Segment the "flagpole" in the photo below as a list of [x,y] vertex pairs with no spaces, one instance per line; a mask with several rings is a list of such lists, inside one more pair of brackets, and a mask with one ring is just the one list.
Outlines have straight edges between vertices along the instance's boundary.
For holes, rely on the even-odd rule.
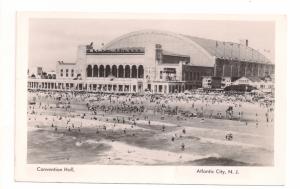
[[238,44],[239,52],[239,58],[238,63],[239,61],[238,68],[238,78],[240,75],[240,69],[241,59],[241,55],[240,50],[241,52],[240,48],[241,48],[240,44]]
[[231,43],[231,59],[233,59],[232,55],[233,51],[233,43]]
[[223,41],[224,49],[224,59],[226,54],[225,51],[226,43],[224,42]]

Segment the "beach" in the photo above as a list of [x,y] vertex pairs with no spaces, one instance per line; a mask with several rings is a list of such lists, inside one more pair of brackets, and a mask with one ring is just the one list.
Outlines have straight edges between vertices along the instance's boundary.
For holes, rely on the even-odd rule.
[[[28,153],[27,162],[33,164],[90,164],[113,165],[198,165],[215,166],[219,165],[242,166],[271,166],[274,162],[274,131],[273,114],[269,106],[237,97],[213,98],[205,94],[193,99],[185,97],[162,97],[156,96],[148,97],[136,96],[88,95],[84,94],[75,95],[53,94],[48,94],[33,92],[28,97],[29,101],[34,96],[36,97],[35,104],[28,105]],[[231,116],[226,115],[227,106],[233,106],[233,112]],[[231,140],[227,139],[226,135],[231,135]],[[216,93],[216,97],[221,96]]]

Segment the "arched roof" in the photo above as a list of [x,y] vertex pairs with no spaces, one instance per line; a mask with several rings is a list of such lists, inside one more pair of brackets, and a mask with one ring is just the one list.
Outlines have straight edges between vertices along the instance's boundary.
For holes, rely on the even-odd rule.
[[147,34],[158,34],[168,36],[172,36],[172,37],[180,39],[184,41],[193,45],[194,47],[199,49],[200,50],[206,52],[204,53],[209,53],[204,49],[198,44],[192,40],[190,40],[184,36],[182,35],[171,32],[166,31],[154,30],[141,30],[139,31],[131,32],[127,34],[121,36],[115,39],[106,45],[105,46],[105,47],[103,48],[108,49],[115,44],[119,42],[123,39],[129,38],[130,37],[142,35]]
[[196,37],[192,36],[184,35],[186,37],[192,40],[201,46],[213,56],[218,57],[216,58],[232,59],[244,61],[248,61],[262,63],[270,63],[270,60],[261,53],[258,51],[248,46],[239,43],[220,41],[215,40]]
[[[184,54],[191,56],[192,63],[197,64],[205,65],[205,62],[212,62],[210,61],[202,61],[202,59],[208,59],[210,60],[216,58],[229,59],[233,59],[243,61],[248,61],[260,63],[269,63],[270,61],[262,54],[256,50],[247,46],[237,43],[220,41],[208,39],[185,35],[175,33],[166,31],[154,30],[142,30],[125,34],[113,40],[109,43],[104,46],[104,49],[110,49],[124,47],[129,47],[153,45],[153,43],[161,44],[163,49],[165,49],[175,53]],[[197,54],[203,54],[200,58]],[[148,35],[148,37],[140,37]]]

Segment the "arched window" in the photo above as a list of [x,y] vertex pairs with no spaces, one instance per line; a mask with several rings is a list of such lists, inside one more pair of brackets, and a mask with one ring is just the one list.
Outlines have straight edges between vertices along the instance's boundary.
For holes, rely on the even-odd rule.
[[125,78],[130,78],[130,67],[131,66],[127,65],[125,67]]
[[138,78],[143,78],[144,76],[144,69],[142,65],[141,64],[138,68]]
[[105,66],[101,65],[99,67],[99,77],[104,77],[104,67]]
[[60,73],[61,77],[63,77],[63,69],[59,70],[61,71],[61,75]]
[[106,65],[105,70],[105,77],[107,77],[111,74],[111,70],[109,65]]
[[115,77],[117,77],[117,67],[118,66],[114,65],[112,67],[112,75]]
[[119,65],[118,72],[118,76],[119,78],[123,78],[124,76],[124,69],[122,65]]
[[66,77],[69,77],[68,72],[70,70],[66,69]]
[[132,67],[132,76],[130,77],[134,78],[137,78],[137,68],[134,64]]
[[98,77],[98,66],[96,65],[94,65],[93,70],[93,77]]
[[74,77],[74,69],[72,69],[71,72],[71,77]]
[[89,64],[86,70],[87,76],[88,77],[92,77],[92,66],[90,65]]

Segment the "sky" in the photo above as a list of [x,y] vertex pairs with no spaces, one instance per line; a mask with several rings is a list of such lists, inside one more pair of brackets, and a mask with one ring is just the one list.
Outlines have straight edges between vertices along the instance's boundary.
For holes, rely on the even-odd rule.
[[[76,54],[78,45],[87,44],[94,42],[94,46],[100,48],[102,43],[106,44],[115,38],[130,32],[141,30],[149,29],[170,31],[176,33],[230,42],[238,42],[242,39],[249,39],[249,46],[261,52],[273,62],[274,62],[275,26],[274,22],[258,21],[220,21],[188,20],[139,20],[95,19],[49,19],[31,18],[29,24],[29,70],[41,65],[45,71],[54,71],[57,61],[72,62],[76,62]],[[264,52],[265,49],[270,52]]]

